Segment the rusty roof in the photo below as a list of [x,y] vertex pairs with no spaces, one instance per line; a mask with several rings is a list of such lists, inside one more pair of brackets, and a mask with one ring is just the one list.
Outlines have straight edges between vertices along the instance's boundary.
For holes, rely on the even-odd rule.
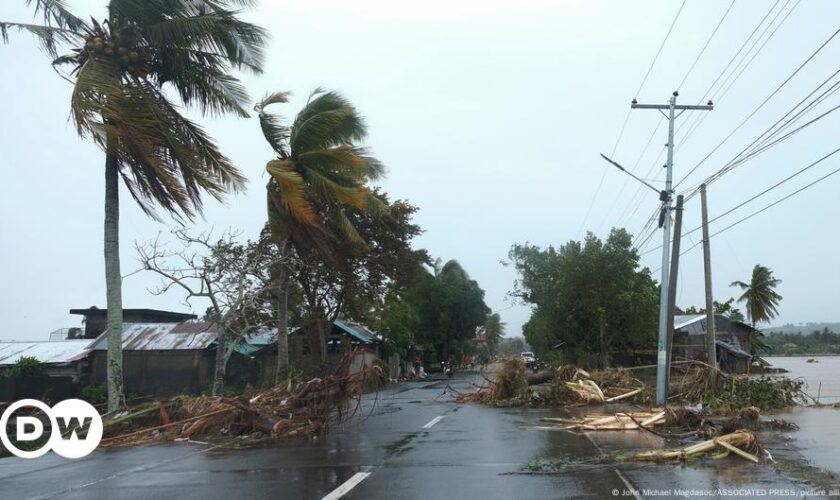
[[[200,321],[186,321],[179,323],[123,323],[122,340],[123,350],[200,350],[210,347],[216,339],[217,335],[214,325],[208,322]],[[107,350],[108,342],[108,331],[106,330],[91,345],[91,350]]]
[[89,354],[90,338],[80,340],[73,340],[26,342],[13,341],[9,342],[0,342],[0,366],[12,365],[23,356],[36,358],[43,363],[52,364],[63,364],[82,359]]

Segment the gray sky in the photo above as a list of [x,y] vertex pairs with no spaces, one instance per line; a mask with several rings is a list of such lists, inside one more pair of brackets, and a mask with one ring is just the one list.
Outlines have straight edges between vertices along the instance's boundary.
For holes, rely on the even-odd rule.
[[[296,99],[282,111],[292,117],[312,87],[336,88],[357,105],[369,122],[369,145],[390,170],[382,186],[394,198],[406,198],[421,209],[415,220],[427,231],[416,243],[442,259],[458,259],[487,292],[487,305],[501,313],[510,334],[518,334],[530,311],[505,300],[515,274],[499,264],[515,241],[559,245],[591,229],[601,236],[626,219],[628,230],[636,234],[659,203],[653,193],[634,198],[637,185],[599,159],[598,152],[612,153],[633,96],[643,102],[664,103],[678,86],[731,1],[688,1],[640,94],[636,92],[681,3],[677,1],[463,1],[311,0],[294,2],[265,0],[250,16],[273,33],[265,75],[243,77],[255,98],[274,90],[293,90]],[[102,236],[104,156],[95,146],[78,138],[68,118],[70,85],[58,77],[30,37],[12,32],[10,45],[0,47],[4,72],[0,85],[5,104],[0,130],[4,186],[0,195],[3,339],[44,340],[53,329],[79,324],[67,311],[71,307],[105,306]],[[754,263],[770,266],[783,281],[780,322],[839,320],[835,290],[840,282],[836,261],[839,174],[712,240],[715,296],[724,299],[736,293],[726,285],[736,279],[747,280]],[[796,7],[688,141],[678,136],[674,179],[681,179],[839,27],[840,3],[831,0],[777,1],[778,22]],[[253,238],[265,221],[264,166],[271,155],[255,119],[200,119],[250,180],[249,191],[222,205],[209,200],[199,228],[233,226]],[[833,114],[722,178],[709,189],[710,214],[715,216],[837,147],[837,118]],[[840,58],[840,35],[699,168],[681,188],[697,182],[723,165],[834,71]],[[738,0],[680,90],[680,103],[697,103],[774,2]],[[639,156],[660,119],[656,111],[632,111],[614,158],[647,178],[664,174],[656,159],[666,141],[666,127],[662,123],[644,156]],[[173,226],[148,220],[123,191],[121,226],[123,274],[138,268],[132,242],[151,239]],[[187,310],[176,291],[159,298],[146,292],[156,279],[141,273],[124,279],[124,306]],[[840,166],[839,154],[712,226],[719,229]],[[683,257],[678,305],[703,304],[702,255],[699,247]],[[24,2],[6,0],[0,12],[0,20],[30,21]],[[103,17],[103,0],[71,0],[75,13]],[[685,228],[699,225],[699,196],[686,205]],[[836,94],[824,101],[810,117],[839,104]],[[644,255],[644,264],[659,268],[659,252]],[[685,239],[684,248],[700,240],[697,232]],[[657,233],[643,250],[657,246],[662,237]],[[588,218],[587,212],[602,178],[603,183]],[[195,303],[194,312],[201,313],[206,305]]]

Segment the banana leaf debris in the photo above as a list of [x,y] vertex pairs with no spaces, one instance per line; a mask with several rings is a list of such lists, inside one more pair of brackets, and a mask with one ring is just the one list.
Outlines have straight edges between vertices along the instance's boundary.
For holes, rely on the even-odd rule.
[[747,460],[758,464],[772,461],[772,457],[761,445],[757,436],[749,430],[740,430],[720,436],[678,449],[666,450],[650,450],[634,454],[617,456],[615,460],[624,461],[655,461],[686,460],[709,456],[715,459],[721,459],[733,454]]
[[341,421],[358,412],[361,396],[365,390],[377,390],[385,379],[383,367],[377,363],[352,369],[355,352],[344,356],[333,373],[325,378],[316,378],[306,381],[296,378],[290,378],[271,388],[252,397],[198,396],[181,396],[166,400],[143,404],[104,419],[104,436],[100,447],[123,447],[171,441],[204,440],[240,444],[268,439],[279,439],[297,437],[313,437],[324,433],[331,422]]

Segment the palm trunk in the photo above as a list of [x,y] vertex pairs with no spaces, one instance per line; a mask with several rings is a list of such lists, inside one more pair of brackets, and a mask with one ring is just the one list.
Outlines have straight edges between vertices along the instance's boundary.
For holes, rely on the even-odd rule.
[[106,154],[105,177],[105,210],[104,233],[104,251],[106,286],[108,339],[107,366],[108,412],[118,410],[125,402],[123,390],[122,323],[123,319],[121,289],[121,280],[119,246],[119,178],[117,157],[112,154]]
[[227,355],[227,336],[221,332],[218,338],[218,342],[215,359],[214,374],[214,380],[212,390],[212,396],[220,396],[224,388],[226,369]]
[[277,346],[277,360],[275,370],[275,383],[278,383],[289,375],[288,302],[288,292],[289,274],[287,270],[285,262],[290,246],[288,239],[280,248],[280,259],[281,261],[278,279],[278,287],[277,291],[278,301],[278,323]]

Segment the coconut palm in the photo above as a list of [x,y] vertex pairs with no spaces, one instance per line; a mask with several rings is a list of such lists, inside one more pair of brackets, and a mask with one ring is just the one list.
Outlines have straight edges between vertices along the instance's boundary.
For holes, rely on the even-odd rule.
[[[382,177],[384,170],[383,165],[359,144],[367,135],[365,122],[352,104],[336,92],[316,89],[310,95],[305,105],[290,126],[284,125],[281,117],[267,112],[267,106],[288,102],[289,92],[272,93],[255,106],[263,133],[276,155],[266,166],[270,178],[267,188],[269,226],[283,257],[293,250],[304,259],[309,252],[317,252],[328,261],[336,245],[366,245],[349,216],[353,211],[376,214],[385,212],[387,208],[366,186],[367,182]],[[288,372],[288,313],[287,306],[288,270],[282,265],[277,277],[279,306],[276,379],[284,378]]]
[[245,117],[248,97],[244,87],[230,73],[232,68],[261,72],[265,34],[262,29],[238,19],[238,9],[252,2],[245,0],[110,0],[107,19],[86,21],[69,13],[62,0],[26,0],[43,19],[43,25],[0,22],[0,36],[7,42],[10,28],[33,33],[53,60],[54,67],[70,67],[64,76],[72,82],[71,116],[80,135],[91,139],[105,151],[105,204],[104,247],[108,316],[108,407],[110,411],[123,404],[121,334],[122,318],[118,199],[119,179],[146,214],[156,218],[155,205],[176,217],[190,219],[202,211],[202,191],[219,200],[227,192],[241,190],[246,180],[200,126],[182,116],[179,106],[168,97],[177,94],[182,104],[212,114],[231,113]]
[[745,292],[738,298],[738,302],[745,302],[748,317],[754,329],[757,323],[767,322],[778,315],[777,307],[783,298],[774,290],[782,281],[773,277],[773,272],[766,266],[756,265],[753,270],[750,283],[739,281],[732,282],[730,286],[739,288]]

